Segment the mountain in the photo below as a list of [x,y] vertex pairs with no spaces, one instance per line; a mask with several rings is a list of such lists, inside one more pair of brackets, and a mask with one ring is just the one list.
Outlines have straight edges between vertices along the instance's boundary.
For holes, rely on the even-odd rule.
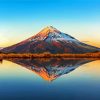
[[7,60],[15,63],[22,66],[23,67],[27,68],[28,69],[40,76],[45,80],[50,81],[52,81],[56,79],[65,74],[67,74],[73,71],[77,68],[82,65],[90,62],[95,60],[96,59],[91,60],[93,59],[59,59],[61,58],[57,59],[46,59],[48,58],[44,59],[45,58],[37,59],[19,59],[15,58],[11,59],[12,58],[8,59],[5,60]]
[[4,48],[0,47],[0,51],[1,50]]
[[0,50],[4,48],[0,47]]
[[28,39],[23,41],[19,43],[6,48],[2,49],[2,52],[9,53],[43,53],[47,52],[56,54],[57,53],[82,53],[95,52],[100,51],[100,49],[96,47],[88,45],[84,43],[83,43],[71,36],[62,32],[51,26],[45,28],[37,34]]

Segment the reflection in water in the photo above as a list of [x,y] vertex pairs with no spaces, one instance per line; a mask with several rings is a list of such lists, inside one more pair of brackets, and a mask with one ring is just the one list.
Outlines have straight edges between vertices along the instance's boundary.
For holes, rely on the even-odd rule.
[[[2,61],[1,59],[0,70],[0,100],[57,100],[100,100],[100,60],[94,59],[4,59],[2,64]],[[52,82],[47,82],[56,79],[58,79]],[[48,81],[46,81],[42,80],[41,77],[46,80]],[[35,72],[36,74],[32,73]],[[69,74],[67,73],[72,72]],[[98,61],[93,61],[96,60]]]
[[19,59],[16,58],[12,59],[5,59],[15,63],[20,65],[30,70],[31,70],[40,76],[44,79],[48,81],[52,81],[57,78],[61,76],[62,75],[67,74],[74,70],[78,67],[89,62],[94,61],[94,59],[58,59],[60,58],[56,59],[58,58],[54,59],[46,59],[48,58],[44,59],[45,58],[38,59],[40,58],[36,59]]
[[2,61],[4,60],[0,59],[0,63],[2,63]]

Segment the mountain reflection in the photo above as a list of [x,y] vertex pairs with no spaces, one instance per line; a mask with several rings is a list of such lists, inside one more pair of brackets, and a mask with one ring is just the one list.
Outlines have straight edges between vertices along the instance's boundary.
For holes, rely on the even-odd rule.
[[4,62],[2,61],[4,60],[0,59],[0,63]]
[[13,62],[22,66],[34,72],[40,76],[44,79],[48,81],[52,81],[61,76],[65,74],[67,74],[74,70],[78,67],[89,62],[94,61],[93,59],[61,59],[59,58],[57,59],[58,58],[52,59],[47,58],[43,59],[45,58],[38,59],[40,58],[36,59],[22,59],[15,58],[11,59],[5,59],[12,62]]

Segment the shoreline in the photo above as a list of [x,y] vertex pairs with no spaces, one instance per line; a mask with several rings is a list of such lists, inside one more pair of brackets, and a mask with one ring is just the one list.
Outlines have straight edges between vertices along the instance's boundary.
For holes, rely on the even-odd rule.
[[15,54],[9,53],[11,54],[0,54],[0,59],[7,58],[100,58],[100,53],[92,53],[78,54],[45,54],[47,53],[41,54]]

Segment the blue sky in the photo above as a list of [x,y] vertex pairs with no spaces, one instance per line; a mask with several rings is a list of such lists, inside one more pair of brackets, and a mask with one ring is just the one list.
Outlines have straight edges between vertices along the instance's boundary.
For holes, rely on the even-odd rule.
[[89,41],[90,44],[93,44],[100,47],[99,44],[100,46],[99,40],[100,42],[100,28],[99,30],[100,22],[100,0],[0,0],[0,37],[2,38],[0,41],[0,46],[6,46],[11,45],[29,37],[35,34],[45,27],[51,25],[62,31],[67,33],[77,38],[81,41]]

